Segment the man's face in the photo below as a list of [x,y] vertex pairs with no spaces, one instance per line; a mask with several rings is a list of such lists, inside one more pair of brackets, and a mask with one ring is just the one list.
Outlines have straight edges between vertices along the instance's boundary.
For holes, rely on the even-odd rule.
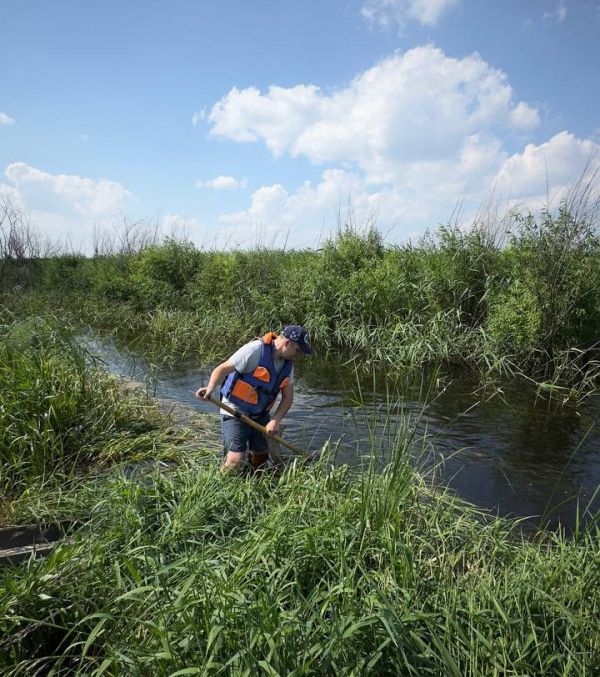
[[283,359],[292,360],[298,355],[301,351],[299,344],[295,341],[286,338],[284,343],[281,349],[281,355]]

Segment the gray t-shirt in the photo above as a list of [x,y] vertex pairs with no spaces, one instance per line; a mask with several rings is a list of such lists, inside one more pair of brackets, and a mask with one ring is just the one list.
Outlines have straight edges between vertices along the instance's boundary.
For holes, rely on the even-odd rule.
[[[243,374],[253,372],[259,364],[262,350],[262,344],[260,340],[254,340],[239,348],[229,359],[229,360],[235,367],[238,372]],[[276,373],[280,373],[286,363],[284,359],[274,357],[273,362]],[[238,410],[238,407],[223,396],[222,401],[232,407]],[[293,365],[289,377],[291,382],[293,382]],[[232,416],[226,412],[221,412],[224,417]]]

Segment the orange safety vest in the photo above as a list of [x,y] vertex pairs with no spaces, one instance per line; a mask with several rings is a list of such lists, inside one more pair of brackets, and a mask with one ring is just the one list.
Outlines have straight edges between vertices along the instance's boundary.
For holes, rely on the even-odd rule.
[[221,394],[247,414],[257,416],[269,410],[273,405],[278,394],[289,382],[293,364],[292,360],[286,360],[284,365],[280,372],[276,373],[273,360],[274,340],[278,336],[273,331],[260,338],[262,349],[258,365],[253,372],[241,373],[236,370],[227,376],[221,388]]

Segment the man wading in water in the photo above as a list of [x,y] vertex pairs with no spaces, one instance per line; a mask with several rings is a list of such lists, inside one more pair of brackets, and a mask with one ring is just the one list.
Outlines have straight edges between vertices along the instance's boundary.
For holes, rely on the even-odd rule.
[[[282,420],[293,403],[293,361],[300,352],[308,355],[312,352],[306,330],[299,325],[289,325],[279,335],[272,332],[241,347],[226,361],[218,365],[212,372],[207,386],[197,389],[196,397],[207,402],[220,384],[222,401],[266,428],[267,435],[277,434]],[[268,445],[264,435],[230,414],[222,413],[222,428],[225,457],[224,468],[238,468],[245,462],[245,453],[249,450],[251,467],[255,470],[268,462]],[[280,391],[283,398],[271,418],[270,411]]]

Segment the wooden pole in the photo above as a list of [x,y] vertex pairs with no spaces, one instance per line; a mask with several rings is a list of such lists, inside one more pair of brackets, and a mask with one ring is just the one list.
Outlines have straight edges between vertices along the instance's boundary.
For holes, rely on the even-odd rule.
[[[266,429],[255,421],[236,410],[232,407],[226,404],[221,401],[211,397],[209,401],[218,407],[226,411],[246,424],[268,436]],[[307,455],[306,452],[280,437],[279,435],[274,434],[268,437],[270,437],[302,457],[306,459]]]

